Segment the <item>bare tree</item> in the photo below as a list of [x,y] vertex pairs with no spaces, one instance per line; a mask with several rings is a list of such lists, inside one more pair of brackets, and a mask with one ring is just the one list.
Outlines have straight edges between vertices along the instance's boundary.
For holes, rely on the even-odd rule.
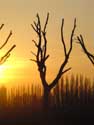
[[81,46],[83,50],[83,51],[86,55],[93,65],[94,65],[94,55],[89,52],[86,47],[84,41],[83,37],[80,33],[80,36],[77,36],[77,38],[79,42],[78,42]]
[[46,30],[49,18],[49,14],[48,12],[44,27],[42,29],[41,24],[40,18],[38,13],[37,16],[37,21],[32,22],[35,24],[31,24],[31,25],[33,29],[36,33],[38,37],[38,41],[32,40],[34,44],[37,49],[37,53],[31,52],[35,57],[36,58],[35,60],[33,59],[30,60],[33,61],[37,64],[38,68],[38,69],[40,76],[44,91],[44,97],[43,95],[44,99],[43,97],[44,101],[44,105],[47,106],[48,106],[48,100],[49,94],[52,88],[55,87],[62,75],[71,69],[71,67],[70,67],[66,69],[65,68],[65,67],[67,64],[72,50],[73,46],[74,34],[76,26],[76,18],[74,21],[74,26],[71,33],[70,42],[70,46],[68,50],[67,52],[67,50],[64,38],[63,31],[64,23],[64,19],[62,19],[61,30],[61,38],[64,51],[64,55],[65,57],[61,64],[58,72],[56,76],[52,82],[48,84],[48,82],[46,80],[46,73],[47,69],[46,62],[49,57],[49,54],[47,54],[47,45]]
[[[4,55],[0,58],[0,65],[4,63],[7,59],[8,58],[9,58],[11,51],[16,47],[15,43]],[[10,31],[10,32],[4,43],[0,46],[0,50],[3,49],[8,42],[10,37],[11,37],[12,33],[12,31]],[[0,27],[0,30],[3,28],[4,24],[3,23]]]

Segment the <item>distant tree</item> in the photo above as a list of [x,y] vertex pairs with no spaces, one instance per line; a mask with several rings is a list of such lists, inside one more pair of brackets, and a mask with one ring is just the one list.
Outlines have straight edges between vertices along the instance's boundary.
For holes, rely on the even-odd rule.
[[42,29],[40,18],[38,13],[37,16],[37,21],[32,22],[35,24],[31,24],[31,25],[33,29],[36,33],[38,37],[38,41],[32,40],[34,44],[37,49],[37,53],[31,52],[35,57],[37,59],[30,59],[30,60],[35,62],[37,64],[39,73],[40,74],[40,78],[43,86],[44,94],[43,93],[44,106],[48,107],[48,102],[50,91],[60,82],[58,82],[62,75],[71,69],[71,67],[67,69],[65,69],[65,67],[67,64],[73,47],[74,34],[76,27],[76,18],[74,21],[74,25],[71,33],[70,42],[70,46],[68,50],[67,52],[67,50],[64,38],[63,31],[64,23],[64,19],[62,19],[61,30],[61,38],[64,51],[64,55],[65,57],[61,64],[58,72],[56,76],[53,81],[49,84],[48,83],[46,80],[46,74],[47,76],[46,72],[47,68],[46,66],[46,62],[49,57],[49,54],[47,54],[47,42],[48,44],[46,36],[46,30],[49,18],[49,14],[48,12],[44,27]]
[[83,51],[86,55],[92,64],[94,65],[94,55],[90,52],[88,51],[85,45],[84,40],[82,35],[80,33],[80,36],[77,36],[77,38],[79,42],[78,42],[81,46],[83,50]]
[[[15,43],[4,55],[0,58],[0,65],[4,63],[7,59],[8,58],[9,58],[11,51],[16,47]],[[11,30],[7,38],[4,43],[0,46],[0,50],[3,49],[8,42],[10,37],[11,37],[12,33],[12,32]],[[3,28],[4,24],[3,23],[0,27],[0,30]]]

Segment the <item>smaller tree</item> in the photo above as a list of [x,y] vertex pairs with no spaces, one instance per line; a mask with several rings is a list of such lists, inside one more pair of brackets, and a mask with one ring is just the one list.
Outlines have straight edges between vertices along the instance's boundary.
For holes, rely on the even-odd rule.
[[[7,59],[8,58],[9,58],[11,51],[17,46],[15,44],[13,45],[12,46],[0,59],[0,65],[4,63]],[[10,37],[11,37],[12,33],[12,31],[10,31],[10,32],[4,43],[0,46],[0,50],[3,49],[8,42]],[[0,27],[0,30],[3,28],[4,24],[3,23]]]
[[36,33],[38,37],[38,42],[37,42],[34,40],[32,40],[35,45],[35,46],[37,49],[37,53],[32,52],[32,53],[35,57],[36,58],[35,60],[33,59],[30,60],[33,61],[37,64],[39,73],[40,74],[40,78],[43,86],[44,94],[43,98],[44,102],[44,106],[46,106],[47,108],[48,104],[48,100],[49,94],[52,88],[55,87],[62,75],[71,69],[71,67],[67,69],[65,69],[65,67],[67,64],[73,47],[74,34],[76,26],[76,18],[74,21],[74,26],[71,33],[70,42],[70,46],[68,52],[67,50],[63,34],[64,20],[65,19],[62,19],[61,30],[61,38],[64,51],[64,55],[65,57],[61,64],[58,72],[54,80],[50,83],[47,82],[46,77],[46,73],[47,69],[46,62],[49,57],[49,54],[47,54],[47,42],[48,44],[46,36],[46,30],[49,18],[49,14],[48,12],[44,27],[42,29],[40,18],[38,14],[37,14],[36,18],[37,16],[37,21],[35,22],[34,20],[34,24],[31,24],[31,25],[33,29]]
[[86,55],[93,65],[94,65],[94,55],[90,52],[88,51],[85,45],[84,40],[82,35],[80,33],[80,36],[77,36],[77,38],[79,42],[78,42],[81,46],[83,50],[83,51]]

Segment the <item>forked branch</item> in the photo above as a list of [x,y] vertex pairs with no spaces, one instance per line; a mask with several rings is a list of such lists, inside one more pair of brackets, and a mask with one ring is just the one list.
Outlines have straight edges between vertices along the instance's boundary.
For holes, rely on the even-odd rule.
[[[53,82],[50,84],[50,88],[53,88],[57,84],[62,75],[68,71],[71,70],[71,67],[70,68],[64,70],[65,67],[67,65],[70,55],[72,51],[72,48],[73,48],[74,34],[75,33],[75,29],[76,29],[76,19],[74,20],[74,26],[71,33],[71,37],[70,37],[70,47],[67,53],[66,45],[64,40],[64,35],[63,34],[64,31],[63,31],[63,26],[64,26],[64,19],[62,19],[62,25],[61,25],[61,39],[62,39],[63,48],[64,48],[64,54],[65,54],[65,58],[64,61],[62,63],[58,72],[58,74],[56,75],[56,78],[53,80]],[[64,71],[63,71],[64,70]]]
[[63,27],[64,29],[64,19],[62,19],[61,30],[61,38],[64,50],[65,58],[67,56],[66,45],[65,46],[64,36],[63,31],[64,33]]
[[[32,53],[36,58],[36,60],[32,59],[31,60],[37,63],[38,67],[38,69],[42,72],[46,71],[45,72],[47,71],[45,70],[44,70],[46,66],[45,65],[45,61],[48,59],[49,55],[47,55],[47,44],[46,33],[46,29],[48,22],[49,17],[49,13],[48,12],[45,24],[43,28],[43,29],[42,31],[41,25],[40,18],[38,14],[37,14],[36,18],[37,16],[37,22],[34,21],[34,24],[31,24],[32,27],[37,34],[38,35],[38,39],[39,39],[38,43],[34,40],[32,40],[35,45],[37,48],[37,53],[36,55],[33,51]],[[43,42],[42,40],[43,37]]]
[[61,38],[63,46],[65,58],[61,65],[57,74],[55,78],[52,82],[53,83],[48,84],[46,80],[46,65],[45,63],[49,56],[49,54],[47,54],[47,45],[46,30],[49,18],[49,14],[48,12],[47,17],[43,28],[41,27],[41,23],[39,15],[37,13],[37,22],[34,21],[34,24],[31,24],[32,27],[35,32],[37,33],[38,37],[38,41],[37,43],[34,39],[33,42],[35,45],[37,49],[37,53],[35,54],[34,52],[30,52],[35,56],[36,59],[31,59],[31,61],[35,61],[33,62],[37,63],[38,68],[40,75],[40,76],[42,83],[43,87],[50,90],[57,84],[59,79],[60,79],[62,75],[71,69],[71,67],[70,67],[66,69],[65,68],[66,64],[67,66],[68,60],[69,59],[73,46],[74,34],[76,27],[76,18],[74,21],[74,25],[71,33],[70,42],[70,47],[68,51],[67,52],[67,48],[65,42],[63,33],[64,31],[63,32],[64,26],[64,19],[62,19],[61,30]]

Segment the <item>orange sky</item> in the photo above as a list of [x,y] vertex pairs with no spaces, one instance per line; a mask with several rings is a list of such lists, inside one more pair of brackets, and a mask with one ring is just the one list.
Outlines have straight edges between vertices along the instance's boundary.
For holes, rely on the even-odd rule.
[[[47,12],[50,12],[50,16],[47,33],[48,41],[48,52],[50,55],[50,57],[47,62],[48,68],[47,77],[48,81],[52,80],[54,76],[55,76],[62,61],[63,57],[63,50],[60,38],[60,33],[61,19],[65,17],[64,34],[67,46],[69,43],[69,41],[71,30],[73,27],[73,21],[76,16],[77,20],[77,26],[76,33],[78,34],[82,33],[84,37],[86,40],[86,46],[87,44],[89,50],[94,51],[94,19],[94,14],[93,16],[94,8],[94,0],[42,0],[0,0],[0,24],[4,23],[5,25],[1,32],[0,33],[0,39],[1,43],[4,41],[11,29],[13,32],[13,34],[7,45],[3,50],[4,53],[11,45],[15,43],[18,46],[13,51],[10,58],[8,60],[3,66],[3,68],[1,65],[0,75],[1,73],[0,81],[1,85],[3,83],[7,83],[7,85],[11,84],[12,85],[24,83],[30,83],[34,82],[39,81],[39,76],[37,71],[37,67],[34,63],[29,61],[31,57],[30,50],[35,51],[34,47],[31,41],[35,38],[35,35],[30,25],[36,18],[37,11],[40,15],[42,22],[42,24],[45,20],[45,19]],[[83,73],[89,77],[93,76],[94,70],[92,65],[83,53],[81,49],[78,45],[74,44],[73,52],[72,52],[70,60],[68,65],[72,67],[72,69],[69,73]]]

